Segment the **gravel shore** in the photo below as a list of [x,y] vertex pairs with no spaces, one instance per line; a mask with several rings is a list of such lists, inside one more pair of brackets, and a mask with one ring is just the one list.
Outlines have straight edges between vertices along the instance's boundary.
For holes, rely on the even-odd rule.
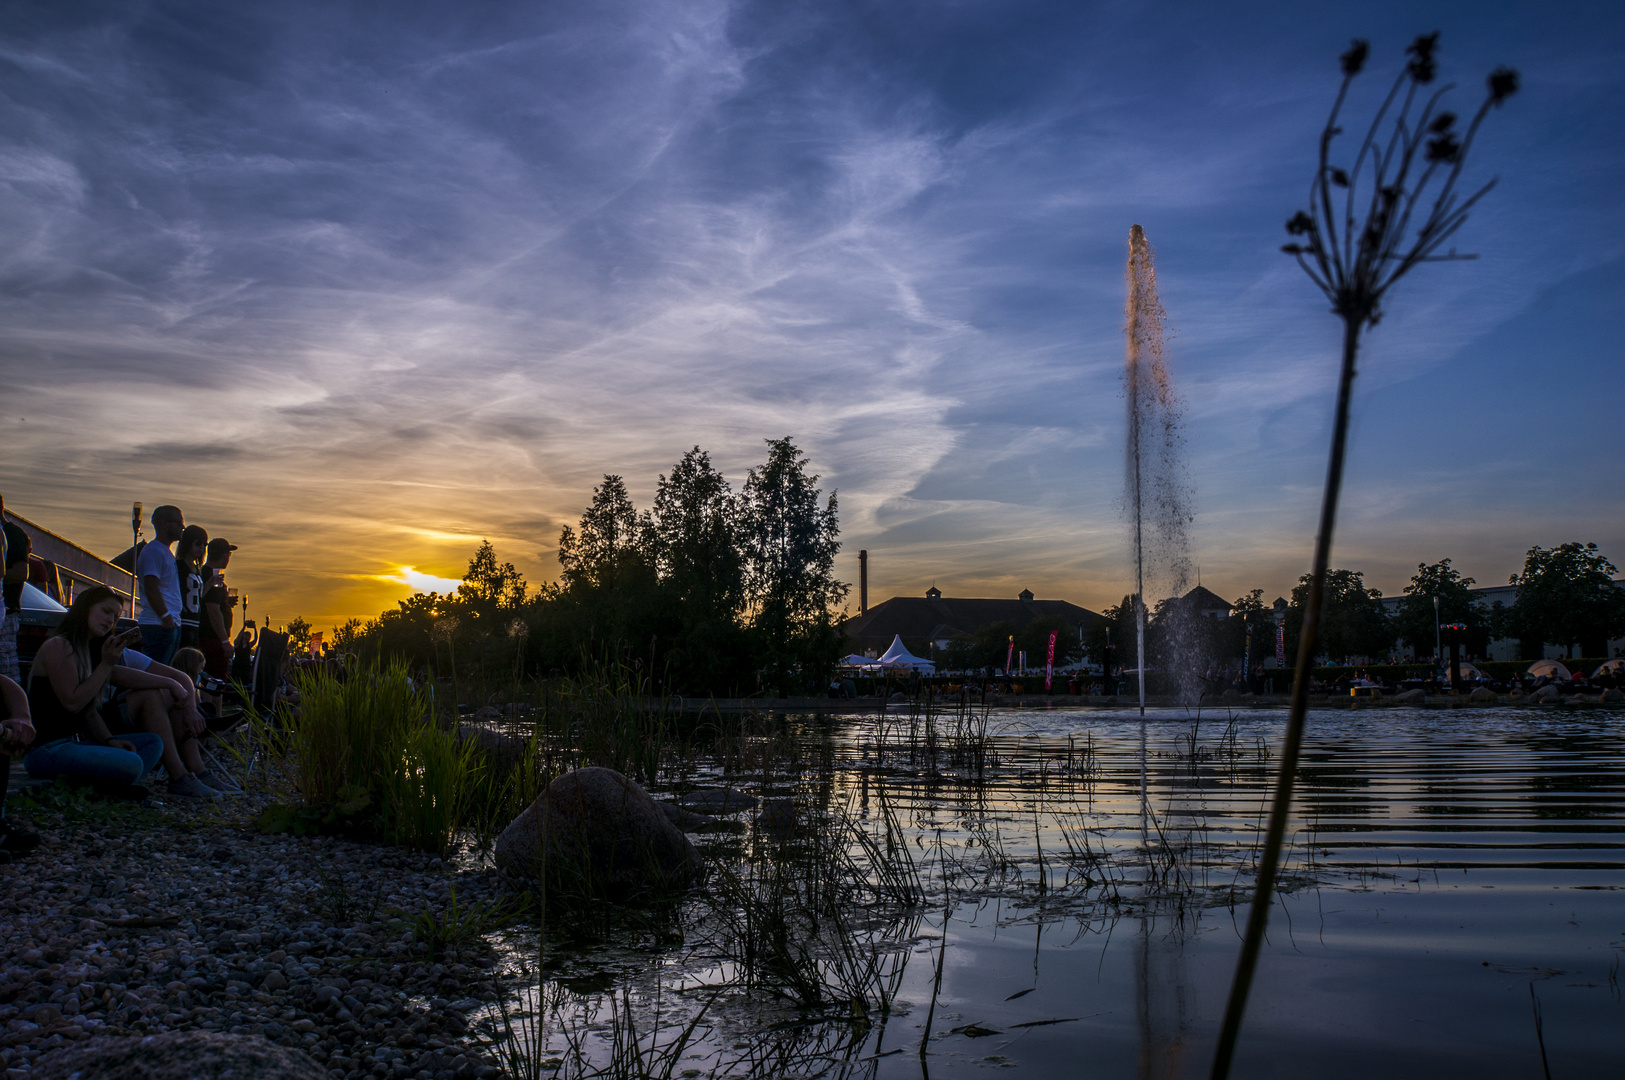
[[468,1035],[467,1015],[496,997],[495,959],[484,942],[435,957],[426,943],[414,941],[405,921],[423,910],[441,912],[455,886],[459,907],[498,895],[501,886],[494,870],[459,870],[435,858],[397,848],[334,839],[260,835],[253,823],[263,803],[246,796],[210,806],[155,799],[147,806],[87,802],[46,788],[35,805],[12,792],[8,820],[42,835],[38,852],[0,868],[0,1057],[11,1076],[24,1076],[39,1056],[97,1035],[140,1035],[197,1029],[259,1036],[306,1051],[334,1077],[413,1077],[436,1080],[495,1076],[499,1070]]

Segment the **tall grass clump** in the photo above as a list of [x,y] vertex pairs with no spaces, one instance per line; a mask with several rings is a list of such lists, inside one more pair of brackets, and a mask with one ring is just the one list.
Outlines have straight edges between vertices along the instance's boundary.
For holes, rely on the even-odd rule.
[[260,821],[266,831],[355,831],[401,845],[437,853],[445,851],[465,823],[482,773],[475,746],[437,727],[428,697],[415,691],[402,661],[365,663],[342,678],[318,669],[297,675],[300,705],[297,715],[258,718],[257,730],[265,746],[281,763],[300,805],[272,807]]

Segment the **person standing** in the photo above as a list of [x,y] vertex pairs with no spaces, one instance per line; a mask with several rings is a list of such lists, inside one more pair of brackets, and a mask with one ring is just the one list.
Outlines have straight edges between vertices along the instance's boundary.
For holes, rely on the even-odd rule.
[[199,641],[202,597],[207,579],[202,565],[206,557],[207,533],[201,526],[188,525],[184,529],[175,551],[181,602],[179,613],[180,634],[178,648],[196,648]]
[[230,679],[230,666],[233,650],[231,633],[233,620],[232,601],[223,574],[230,561],[230,553],[237,548],[223,538],[217,537],[207,543],[207,557],[203,569],[205,584],[202,597],[198,644],[206,659],[205,670],[212,677],[223,680]]
[[[3,565],[3,587],[0,591],[0,675],[18,682],[21,678],[17,650],[17,637],[20,627],[22,587],[27,578],[29,557],[31,553],[31,539],[26,531],[9,521],[5,521],[0,546],[0,561]],[[0,498],[0,520],[4,519],[3,498]]]
[[167,664],[179,643],[180,586],[176,561],[169,547],[180,539],[185,527],[182,512],[178,507],[165,504],[154,509],[151,516],[155,537],[142,548],[137,560],[137,582],[141,605],[138,617],[141,639],[141,652],[157,663]]

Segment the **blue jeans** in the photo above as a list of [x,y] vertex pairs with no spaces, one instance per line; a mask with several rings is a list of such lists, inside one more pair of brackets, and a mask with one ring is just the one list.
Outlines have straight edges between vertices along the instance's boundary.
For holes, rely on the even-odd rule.
[[141,625],[139,629],[141,638],[141,647],[140,651],[156,663],[167,665],[173,657],[178,645],[180,634],[179,627],[164,627],[160,625]]
[[160,736],[144,732],[136,732],[119,736],[135,748],[135,752],[93,743],[82,743],[69,739],[59,739],[30,750],[23,761],[30,776],[37,778],[61,777],[73,781],[109,785],[133,785],[156,766],[163,753],[163,742]]

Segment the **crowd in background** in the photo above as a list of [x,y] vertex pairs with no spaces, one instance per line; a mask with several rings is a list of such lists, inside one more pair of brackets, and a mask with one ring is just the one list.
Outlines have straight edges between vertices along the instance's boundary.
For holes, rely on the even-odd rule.
[[[142,799],[149,793],[143,782],[161,766],[169,795],[211,801],[239,790],[208,767],[199,743],[222,704],[207,688],[232,676],[233,653],[253,646],[246,627],[233,639],[235,599],[223,577],[235,546],[185,522],[180,508],[166,504],[151,512],[154,536],[135,555],[136,626],[120,631],[126,596],[102,584],[80,590],[25,672],[21,671],[16,646],[22,586],[26,580],[30,543],[27,533],[7,521],[0,542],[0,561],[5,567],[0,613],[0,806],[9,782],[12,756],[21,755],[28,775],[90,785],[120,797]],[[8,826],[0,817],[0,863],[33,849],[39,838]]]

